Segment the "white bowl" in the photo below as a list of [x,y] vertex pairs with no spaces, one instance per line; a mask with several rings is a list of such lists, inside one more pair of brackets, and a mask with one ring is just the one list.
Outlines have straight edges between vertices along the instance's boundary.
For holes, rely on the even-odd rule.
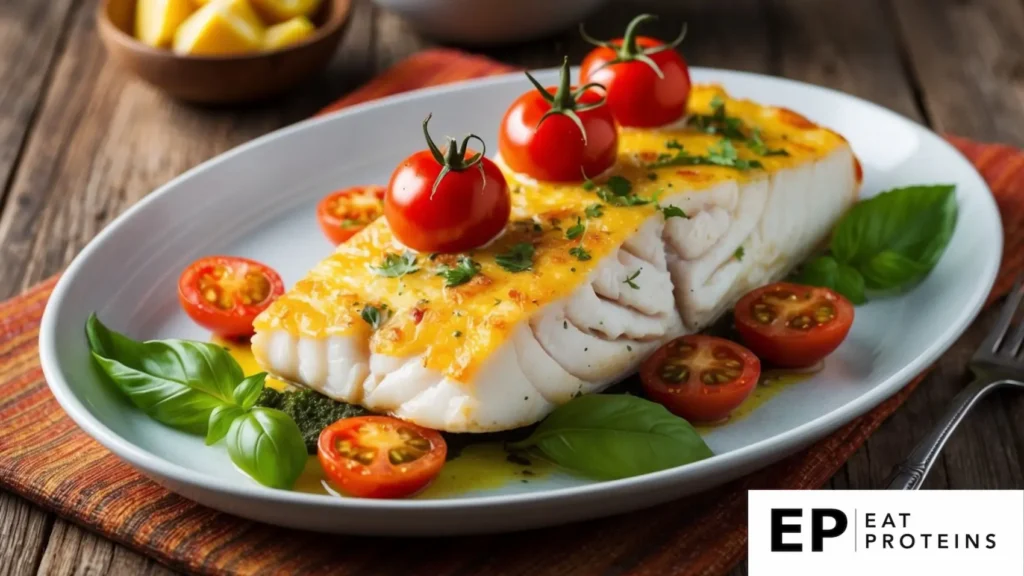
[[521,41],[540,37],[577,24],[608,0],[494,0],[490,1],[470,0],[375,0],[377,4],[402,16],[420,32],[441,41],[457,43],[482,45]]

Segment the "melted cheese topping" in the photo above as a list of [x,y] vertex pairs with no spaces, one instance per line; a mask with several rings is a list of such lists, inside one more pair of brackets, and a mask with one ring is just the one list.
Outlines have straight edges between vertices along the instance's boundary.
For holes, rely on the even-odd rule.
[[[440,266],[455,263],[458,255],[417,256],[418,272],[394,278],[378,276],[371,267],[380,265],[387,253],[403,253],[383,217],[347,241],[255,320],[257,331],[285,330],[299,337],[321,338],[345,334],[368,339],[372,352],[401,357],[423,355],[425,365],[459,381],[468,381],[480,364],[508,338],[516,324],[532,316],[539,308],[571,294],[585,282],[602,258],[612,253],[658,210],[654,203],[617,208],[599,200],[595,192],[578,185],[563,185],[522,180],[505,170],[512,194],[513,208],[511,220],[504,234],[489,245],[467,254],[480,265],[480,272],[466,284],[449,288],[437,273]],[[788,155],[760,156],[741,142],[734,142],[740,158],[762,162],[764,170],[740,170],[722,166],[645,167],[661,154],[675,154],[667,144],[676,140],[690,155],[704,155],[721,143],[722,137],[688,129],[620,131],[619,160],[611,172],[631,180],[633,193],[640,197],[667,196],[705,189],[723,181],[765,178],[765,174],[819,159],[845,143],[842,137],[788,110],[730,98],[719,86],[696,86],[688,106],[691,114],[711,114],[714,96],[724,100],[728,117],[738,117],[749,127],[759,129],[767,148],[787,150]],[[531,242],[535,248],[532,270],[512,274],[497,264],[495,258],[520,242]],[[360,315],[366,305],[387,309],[386,320],[375,332]],[[566,232],[580,217],[587,227],[581,239],[566,239]],[[603,216],[587,220],[584,210],[593,204],[602,204]],[[582,245],[592,258],[581,261],[569,251]]]

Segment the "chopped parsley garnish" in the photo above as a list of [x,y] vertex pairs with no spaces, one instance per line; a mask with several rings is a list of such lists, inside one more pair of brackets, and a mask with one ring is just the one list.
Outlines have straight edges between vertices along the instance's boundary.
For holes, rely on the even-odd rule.
[[343,228],[349,228],[363,226],[366,224],[362,221],[358,220],[349,218],[342,219],[341,226]]
[[647,178],[652,181],[653,181],[657,180],[658,176],[655,172],[651,172],[647,174]]
[[642,266],[632,274],[625,279],[623,283],[628,285],[633,289],[639,289],[639,286],[635,283],[635,279],[639,276],[642,270]]
[[625,196],[630,194],[632,190],[632,185],[629,180],[619,175],[616,175],[609,178],[605,185],[614,196]]
[[740,158],[732,142],[727,139],[722,139],[717,146],[709,149],[707,158],[712,164],[735,168],[742,171],[754,168],[760,169],[764,167],[758,160],[748,160]]
[[745,254],[745,250],[743,246],[739,246],[734,253],[735,258],[741,262]]
[[724,102],[717,94],[711,101],[712,115],[693,114],[688,121],[689,125],[706,134],[720,135],[726,138],[745,140],[744,125],[742,119],[727,116]]
[[565,237],[570,240],[576,239],[583,235],[586,229],[586,225],[582,221],[578,216],[576,224],[567,229],[565,233]]
[[673,217],[680,217],[686,219],[690,217],[680,208],[676,206],[672,205],[666,206],[658,206],[663,215],[666,220]]
[[461,331],[457,330],[453,333],[453,335],[455,338],[459,338],[461,337],[463,333]]
[[762,139],[760,129],[753,129],[750,137],[746,143],[749,148],[761,156],[789,156],[789,153],[784,149],[769,149]]
[[760,156],[789,156],[788,152],[783,149],[772,149],[767,147],[762,138],[760,129],[748,127],[740,118],[727,116],[725,102],[720,97],[716,96],[711,100],[712,115],[692,115],[688,121],[689,125],[706,134],[720,135],[727,139],[742,141],[753,151]]
[[454,267],[443,265],[437,275],[445,278],[446,283],[446,287],[453,287],[461,285],[471,280],[480,271],[480,265],[467,256],[461,256]]
[[596,184],[591,180],[588,179],[583,182],[582,187],[583,189],[587,191],[591,191],[595,189],[596,188]]
[[599,218],[603,216],[603,205],[599,204],[591,204],[585,208],[585,214],[587,218]]
[[380,308],[367,304],[362,310],[360,314],[361,317],[372,329],[377,330],[381,325],[387,321],[388,315],[388,309],[386,305],[381,305]]
[[420,269],[416,264],[416,255],[410,252],[406,252],[400,255],[392,253],[388,253],[380,266],[371,266],[371,269],[378,275],[386,277],[398,277],[416,272]]
[[574,256],[580,261],[586,261],[592,258],[591,254],[582,246],[577,246],[569,250],[570,255]]
[[508,272],[515,273],[531,270],[535,249],[532,243],[526,242],[522,242],[514,245],[508,251],[498,255],[495,257],[496,263]]
[[730,167],[741,171],[764,168],[759,161],[740,158],[731,141],[723,138],[716,146],[709,148],[707,155],[693,155],[686,151],[677,141],[673,140],[666,143],[666,147],[675,150],[675,154],[661,154],[655,162],[649,166],[655,167],[674,166],[691,166],[702,165]]
[[621,176],[616,175],[609,178],[605,184],[598,186],[592,186],[588,188],[584,185],[585,189],[593,189],[596,187],[596,194],[601,200],[610,205],[623,207],[645,205],[651,203],[652,199],[639,196],[633,193],[631,181]]

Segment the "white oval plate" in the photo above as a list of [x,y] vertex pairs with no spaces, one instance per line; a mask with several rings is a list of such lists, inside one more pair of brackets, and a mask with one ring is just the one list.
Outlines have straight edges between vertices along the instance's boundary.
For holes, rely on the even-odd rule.
[[[1001,223],[986,183],[960,154],[932,132],[881,107],[835,91],[778,78],[709,69],[693,69],[695,82],[721,82],[733,95],[794,109],[848,137],[865,168],[865,197],[893,187],[921,183],[956,183],[961,216],[949,247],[933,273],[909,294],[861,306],[849,337],[816,377],[788,388],[746,418],[713,431],[705,438],[717,456],[683,467],[625,480],[598,482],[557,474],[540,481],[469,493],[449,499],[380,501],[330,497],[269,489],[253,483],[234,468],[223,449],[205,447],[202,439],[176,432],[149,419],[99,380],[90,365],[83,324],[93,310],[110,326],[138,338],[207,338],[179,309],[175,281],[182,268],[199,256],[222,252],[254,258],[273,266],[290,286],[331,250],[315,223],[314,205],[325,193],[345,185],[386,182],[396,163],[422,144],[421,121],[432,111],[436,134],[478,133],[493,143],[501,114],[514,98],[531,87],[519,73],[396,96],[288,127],[213,159],[169,183],[124,213],[83,250],[60,280],[46,308],[40,335],[40,353],[46,378],[59,403],[84,431],[148,476],[184,496],[226,512],[274,524],[313,530],[389,535],[433,535],[513,530],[604,516],[645,507],[708,488],[770,464],[824,436],[884,400],[932,362],[958,337],[977,313],[994,280],[1001,254]],[[540,81],[555,83],[555,72],[546,71]]]

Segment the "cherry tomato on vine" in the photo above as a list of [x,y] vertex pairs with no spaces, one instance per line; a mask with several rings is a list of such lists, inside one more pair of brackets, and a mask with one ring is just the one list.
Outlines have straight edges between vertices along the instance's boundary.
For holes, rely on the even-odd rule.
[[633,19],[627,27],[623,37],[610,41],[601,41],[589,37],[581,27],[580,31],[586,41],[598,46],[583,59],[580,75],[581,82],[602,84],[606,90],[606,104],[617,122],[623,127],[652,128],[676,122],[684,116],[691,88],[690,74],[686,61],[675,49],[685,37],[686,27],[674,41],[666,43],[656,39],[637,35],[639,25],[656,18],[653,14],[642,14]]
[[560,182],[576,182],[597,176],[615,164],[618,148],[618,135],[612,112],[604,105],[605,99],[593,88],[603,88],[597,83],[587,83],[573,90],[570,84],[569,64],[567,57],[563,63],[558,87],[544,87],[528,73],[526,75],[537,90],[525,93],[515,100],[504,116],[499,133],[499,150],[502,159],[509,168],[538,180]]
[[756,385],[760,374],[760,361],[750,351],[736,343],[721,338],[703,335],[688,335],[676,339],[662,346],[642,364],[640,374],[644,390],[650,399],[663,405],[672,412],[692,422],[708,423],[723,420],[748,397]]
[[395,418],[382,416],[364,416],[338,420],[323,430],[318,438],[318,458],[325,474],[336,485],[350,495],[368,498],[399,498],[410,495],[422,489],[435,478],[446,461],[447,449],[445,441],[437,431],[421,427]]
[[846,298],[827,288],[779,282],[756,289],[742,297],[736,305],[734,314],[736,327],[743,342],[761,358],[776,365],[786,367],[804,367],[813,365],[824,358],[838,347],[848,334],[854,319],[854,307]]
[[358,186],[336,191],[323,198],[317,206],[317,216],[319,225],[328,239],[336,245],[342,243],[378,218],[383,212],[385,187],[372,186]]
[[[418,251],[450,253],[463,252],[484,245],[498,235],[508,222],[511,210],[511,199],[504,175],[495,164],[484,156],[486,148],[482,139],[472,134],[465,137],[460,147],[455,139],[450,138],[443,154],[428,133],[429,115],[422,123],[428,149],[416,152],[401,163],[392,175],[384,200],[384,213],[395,237],[403,244]],[[474,138],[481,143],[482,151],[477,153],[467,150],[469,140]]]
[[222,336],[233,337],[250,336],[253,332],[252,320],[284,292],[284,284],[277,272],[265,265],[247,258],[224,256],[213,256],[197,260],[185,269],[179,279],[178,288],[180,302],[188,315],[198,324]]

